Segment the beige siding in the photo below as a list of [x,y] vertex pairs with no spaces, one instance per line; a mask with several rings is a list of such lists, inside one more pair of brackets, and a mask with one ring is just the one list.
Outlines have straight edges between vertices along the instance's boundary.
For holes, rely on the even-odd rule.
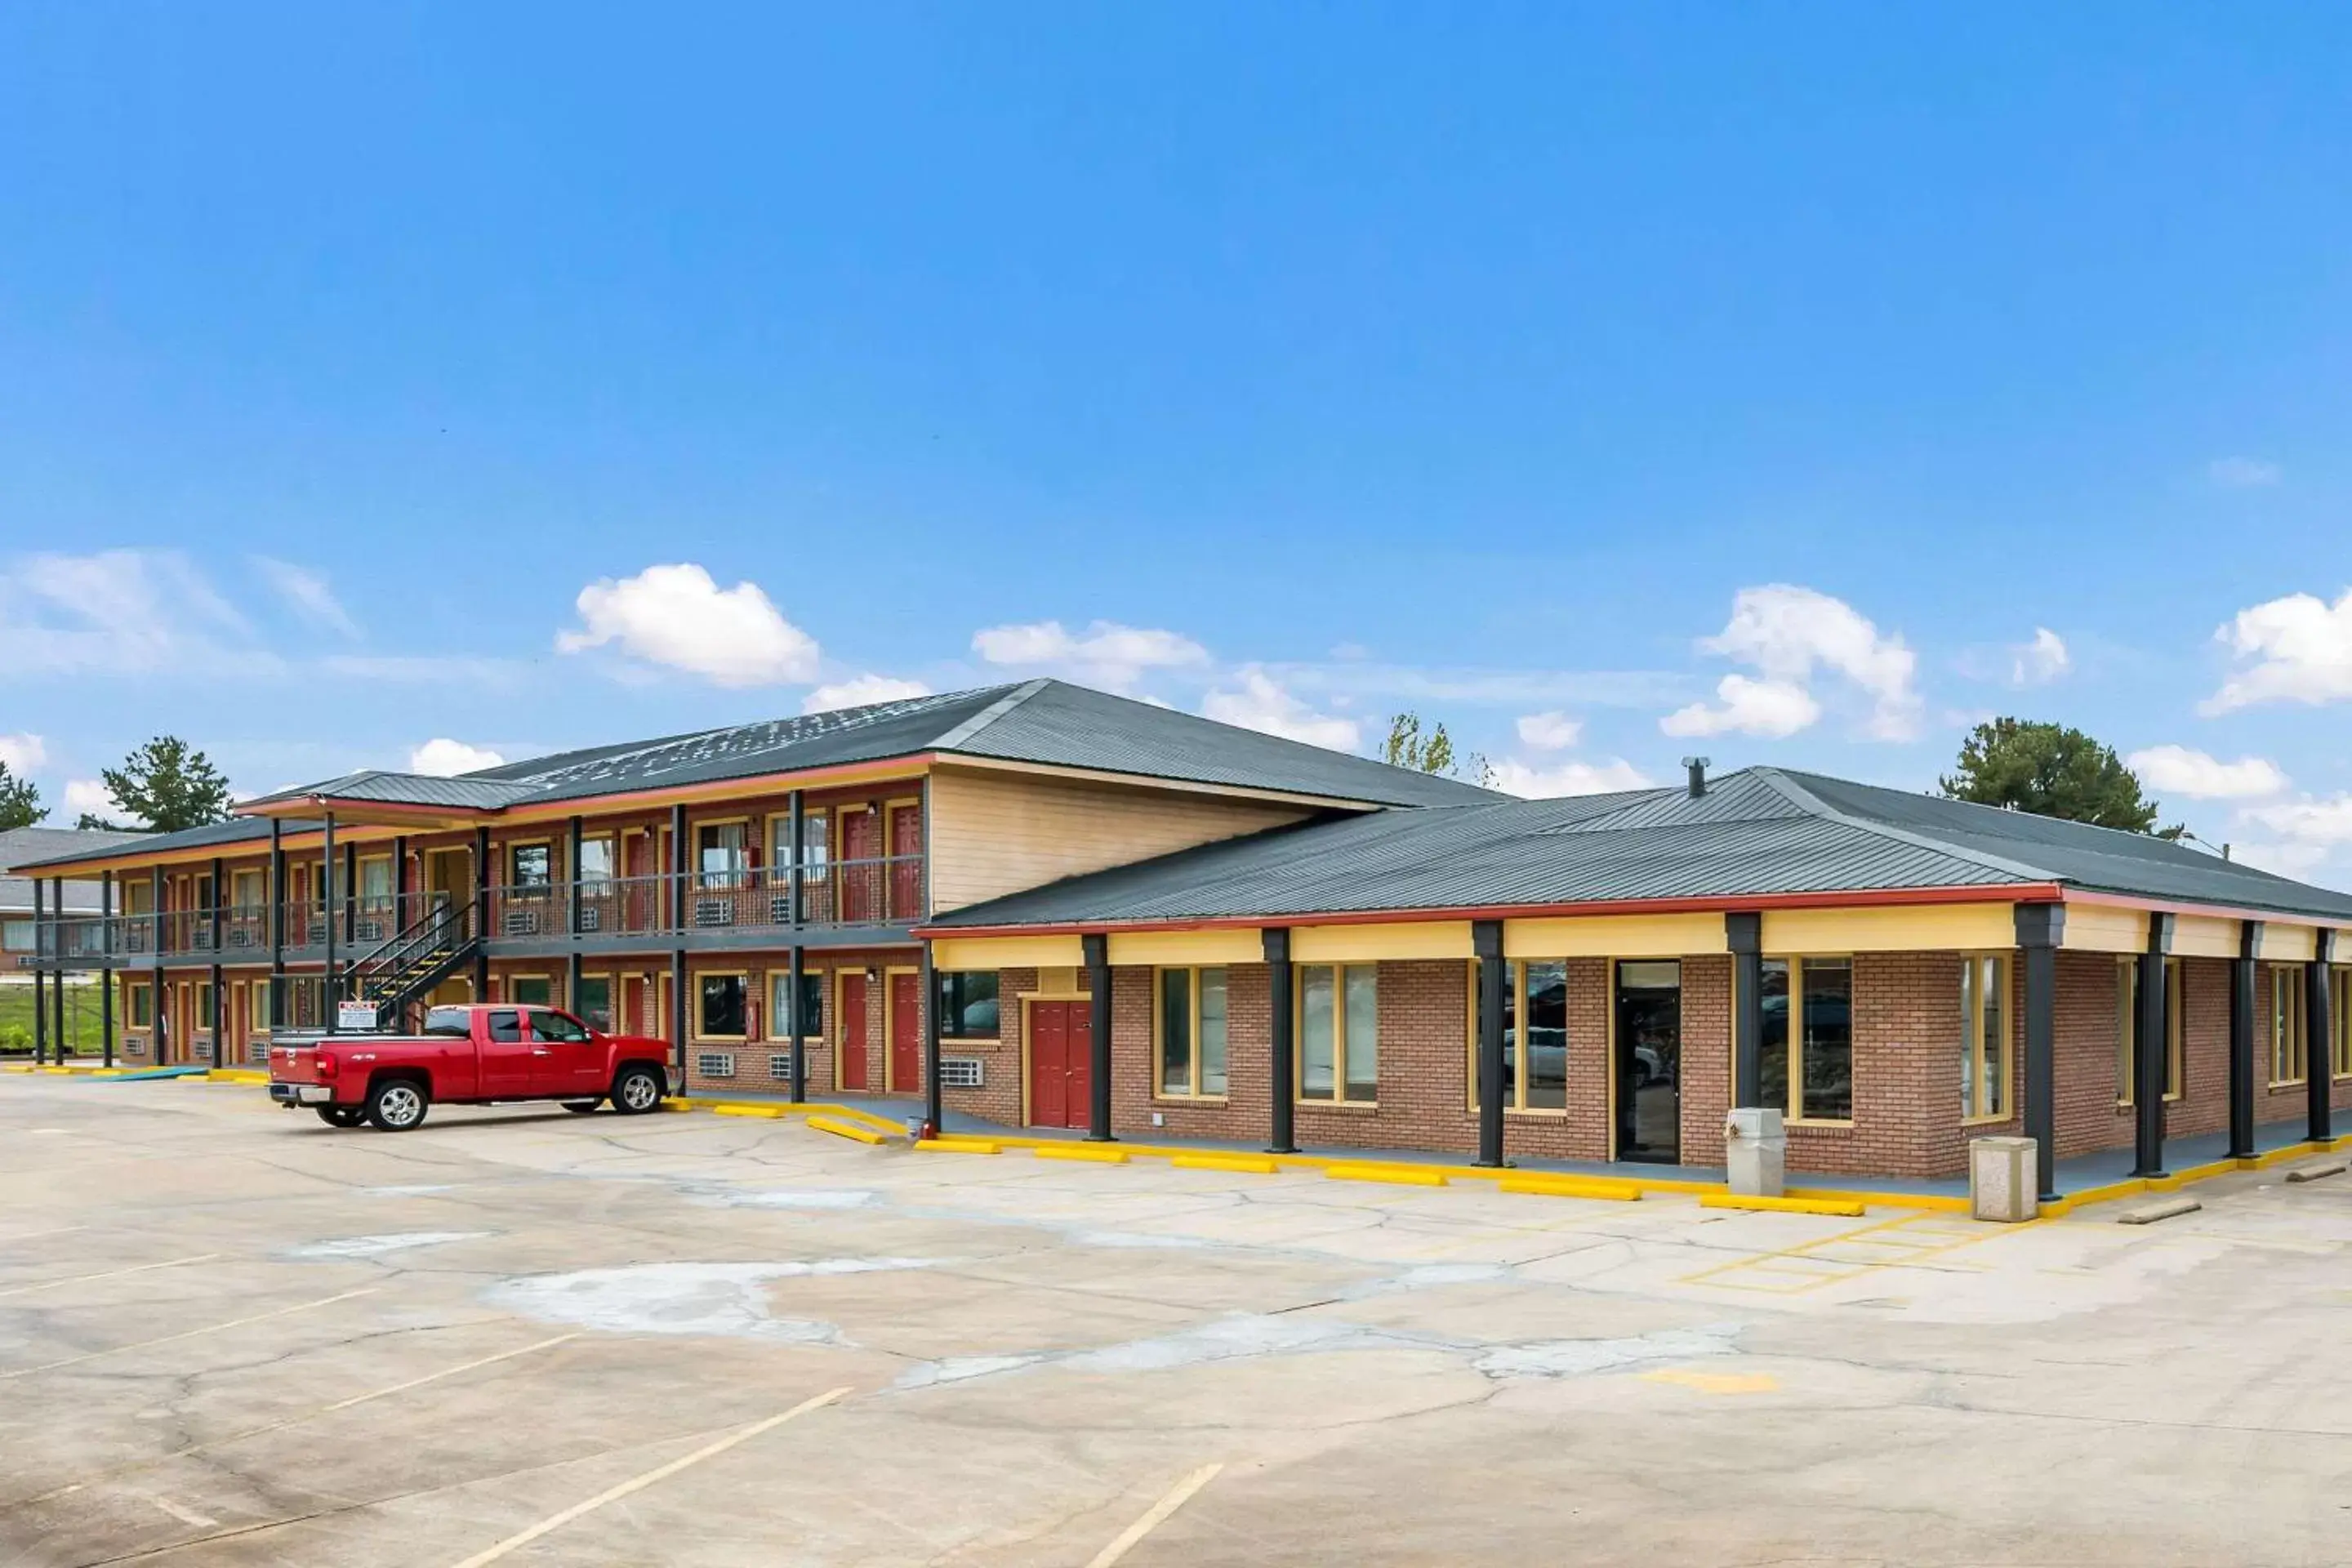
[[1191,793],[1151,790],[1034,775],[940,768],[932,774],[930,844],[933,907],[941,912],[1069,877],[1302,820],[1310,814],[1298,806]]

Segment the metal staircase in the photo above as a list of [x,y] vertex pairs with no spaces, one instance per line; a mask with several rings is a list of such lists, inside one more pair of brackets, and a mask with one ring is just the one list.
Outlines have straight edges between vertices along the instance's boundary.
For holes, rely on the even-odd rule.
[[441,981],[475,958],[481,949],[481,937],[475,925],[473,904],[451,902],[436,905],[425,916],[353,963],[342,976],[341,994],[374,1005],[380,1028],[387,1018],[398,1019],[411,1005],[425,997]]

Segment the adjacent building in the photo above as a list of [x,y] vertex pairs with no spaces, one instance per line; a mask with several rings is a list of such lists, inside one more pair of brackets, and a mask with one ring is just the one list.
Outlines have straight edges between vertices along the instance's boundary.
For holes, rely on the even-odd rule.
[[246,805],[238,822],[50,861],[40,874],[115,884],[119,916],[51,922],[44,963],[114,969],[125,1053],[152,1062],[252,1058],[276,1028],[325,1026],[339,996],[392,1011],[446,996],[567,1004],[594,1023],[669,1038],[677,1088],[898,1097],[994,1122],[1130,1137],[1444,1152],[1475,1158],[1717,1165],[1729,1106],[1776,1105],[1788,1117],[1792,1170],[1933,1179],[1958,1173],[1971,1137],[2023,1131],[2042,1140],[2046,1191],[2063,1158],[2126,1147],[2141,1170],[2161,1169],[2167,1139],[2212,1136],[2234,1152],[2327,1131],[2352,1092],[2352,969],[2336,962],[2352,900],[2162,840],[1769,768],[1616,795],[1529,802],[1048,680],[553,756],[450,780],[368,772]]

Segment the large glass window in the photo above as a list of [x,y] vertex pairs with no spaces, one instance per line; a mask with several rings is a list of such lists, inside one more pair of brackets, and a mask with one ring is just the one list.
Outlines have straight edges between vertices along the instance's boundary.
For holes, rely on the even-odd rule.
[[2301,968],[2293,964],[2270,966],[2271,1004],[2268,1026],[2271,1063],[2270,1079],[2273,1087],[2305,1082],[2307,1075],[2307,1026]]
[[1299,970],[1299,1095],[1302,1100],[1371,1103],[1378,1098],[1378,965],[1302,965]]
[[[791,1004],[791,971],[787,969],[771,972],[770,1039],[791,1039],[794,1018]],[[800,1014],[803,1038],[822,1037],[824,984],[822,972],[803,970]]]
[[153,1020],[153,995],[152,987],[147,982],[132,983],[128,988],[127,1021],[130,1027],[143,1029],[152,1026]]
[[613,989],[610,975],[583,975],[580,977],[572,1003],[574,1010],[591,1028],[608,1033],[614,1030]]
[[[2138,979],[2139,960],[2126,955],[2116,960],[2116,1102],[2126,1107],[2135,1103],[2137,1089]],[[2165,958],[2166,1100],[2176,1100],[2182,1097],[2185,1040],[2185,972],[2178,960]]]
[[552,1005],[552,982],[546,976],[517,976],[509,981],[509,994],[508,999],[520,1005],[538,1006]]
[[746,977],[740,973],[705,973],[698,977],[699,1012],[698,1036],[703,1038],[741,1038],[746,1031]]
[[739,886],[745,866],[746,824],[739,821],[699,825],[697,828],[697,866],[700,886],[710,889],[725,889]]
[[392,897],[393,877],[393,863],[389,857],[362,860],[359,866],[360,889],[358,893],[363,904],[373,908],[389,907]]
[[1961,1020],[1961,1110],[1964,1121],[2004,1120],[2010,1113],[2010,963],[2004,954],[1963,955],[1959,1002]]
[[513,845],[510,850],[509,886],[518,892],[545,892],[552,886],[552,861],[551,846],[544,843]]
[[1763,1032],[1761,1056],[1764,1105],[1779,1108],[1792,1121],[1846,1121],[1853,1117],[1852,962],[1849,958],[1802,957],[1762,960]]
[[583,839],[579,851],[578,879],[593,891],[602,891],[604,885],[612,880],[615,873],[614,840],[606,837]]
[[2331,1060],[2333,1076],[2338,1079],[2352,1076],[2352,968],[2336,967],[2331,970],[2331,992],[2330,1022],[2332,1044]]
[[[1568,1002],[1567,966],[1563,961],[1529,961],[1510,963],[1506,975],[1503,998],[1504,1104],[1509,1110],[1563,1110],[1567,1103]],[[1468,964],[1467,983],[1470,987],[1468,1102],[1474,1111],[1478,1106],[1478,1018],[1483,998],[1478,961]]]
[[1166,969],[1160,972],[1156,1025],[1159,1039],[1159,1093],[1167,1098],[1221,1098],[1227,1093],[1227,973],[1223,967]]
[[999,973],[992,971],[940,971],[937,976],[940,991],[940,1030],[942,1039],[993,1039],[999,1037]]

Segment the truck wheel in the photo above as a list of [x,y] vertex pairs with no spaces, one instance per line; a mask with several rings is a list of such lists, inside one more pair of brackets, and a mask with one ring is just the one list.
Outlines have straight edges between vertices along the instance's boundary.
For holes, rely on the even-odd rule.
[[366,1113],[363,1108],[337,1105],[322,1105],[314,1108],[320,1120],[332,1127],[342,1129],[357,1128],[361,1124]]
[[388,1131],[406,1131],[421,1125],[425,1117],[428,1103],[423,1088],[407,1079],[388,1079],[376,1085],[370,1093],[365,1112],[367,1121],[378,1130]]
[[562,1101],[563,1109],[571,1112],[581,1114],[592,1113],[597,1110],[602,1103],[600,1100]]
[[633,1064],[624,1068],[615,1079],[611,1098],[615,1110],[624,1114],[637,1114],[652,1110],[658,1105],[662,1097],[662,1089],[658,1075],[650,1068],[642,1064]]

